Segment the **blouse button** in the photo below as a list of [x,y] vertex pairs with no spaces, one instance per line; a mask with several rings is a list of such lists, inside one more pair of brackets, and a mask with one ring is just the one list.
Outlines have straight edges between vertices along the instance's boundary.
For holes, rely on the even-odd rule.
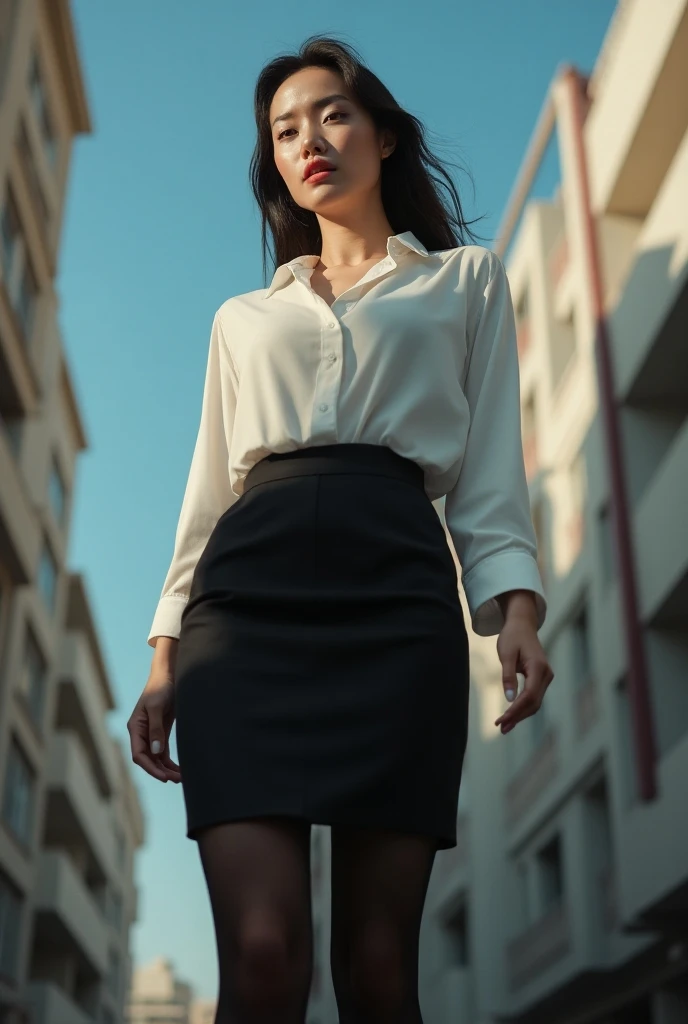
[[334,362],[336,359],[336,355],[334,354],[329,354],[328,357],[327,357],[330,362]]
[[328,407],[328,405],[324,403],[321,403],[319,407],[320,411],[323,412],[327,411]]
[[334,322],[329,322],[328,327],[333,328],[334,328],[335,325]]

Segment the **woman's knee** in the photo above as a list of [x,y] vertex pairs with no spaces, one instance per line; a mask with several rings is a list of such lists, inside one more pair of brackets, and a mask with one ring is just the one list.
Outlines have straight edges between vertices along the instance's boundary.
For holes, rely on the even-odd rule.
[[258,927],[243,926],[237,936],[236,959],[231,973],[233,977],[233,988],[242,1007],[247,1010],[268,1009],[274,1007],[284,1008],[290,1004],[296,1005],[308,996],[311,970],[311,954],[306,942],[290,940],[285,927],[276,922]]

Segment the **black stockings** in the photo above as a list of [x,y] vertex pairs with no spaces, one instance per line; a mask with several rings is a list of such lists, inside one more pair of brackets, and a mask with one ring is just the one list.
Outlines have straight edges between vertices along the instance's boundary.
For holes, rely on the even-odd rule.
[[[212,826],[198,834],[198,845],[208,888],[215,928],[220,976],[220,990],[215,1024],[305,1024],[313,958],[310,893],[310,826],[287,818],[264,818]],[[435,853],[435,843],[428,838],[380,830],[332,827],[332,910],[331,969],[341,1024],[423,1024],[418,999],[418,944],[422,912]]]
[[423,1024],[418,1000],[418,945],[422,913],[435,852],[435,843],[428,838],[370,829],[341,829],[332,827],[332,921],[331,968],[341,1024]]

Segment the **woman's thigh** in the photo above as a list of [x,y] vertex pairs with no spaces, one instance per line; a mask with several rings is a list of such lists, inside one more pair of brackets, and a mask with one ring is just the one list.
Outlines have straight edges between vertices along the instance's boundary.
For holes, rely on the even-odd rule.
[[423,910],[437,845],[432,837],[370,828],[333,827],[331,875],[332,895],[332,972],[342,1020],[356,1009],[377,1004],[380,1009],[416,1005],[419,937]]
[[211,826],[200,831],[197,840],[209,894],[215,930],[220,974],[220,1003],[234,1008],[234,1003],[247,1005],[273,998],[276,1005],[294,1008],[296,1020],[298,1007],[307,1000],[312,968],[312,923],[310,873],[310,825],[293,819],[268,816]]

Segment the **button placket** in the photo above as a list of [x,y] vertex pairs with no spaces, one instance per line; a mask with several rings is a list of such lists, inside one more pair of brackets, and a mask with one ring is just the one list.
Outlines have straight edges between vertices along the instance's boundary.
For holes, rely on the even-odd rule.
[[[322,346],[321,369],[317,377],[315,401],[318,412],[322,414],[325,421],[319,424],[319,434],[336,440],[336,427],[335,416],[337,392],[340,382],[340,375],[336,372],[341,360],[337,359],[341,351],[341,342],[342,336],[341,327],[337,319],[328,319],[323,323],[322,332]],[[327,316],[332,317],[332,311],[328,306]]]

